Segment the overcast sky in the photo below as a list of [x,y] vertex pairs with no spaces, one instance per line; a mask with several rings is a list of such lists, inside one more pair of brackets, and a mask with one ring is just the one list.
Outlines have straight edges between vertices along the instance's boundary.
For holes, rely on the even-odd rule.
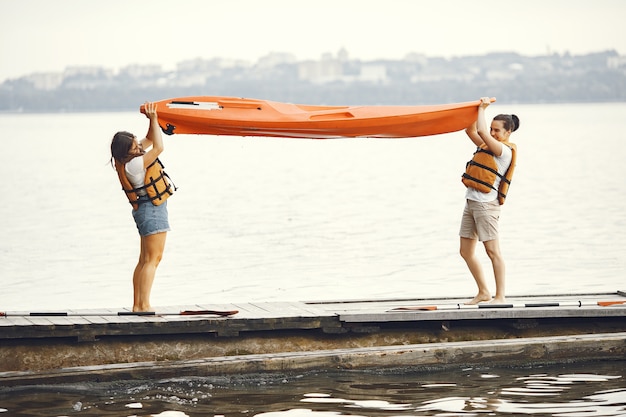
[[165,69],[173,69],[176,63],[186,59],[219,57],[243,59],[253,61],[271,52],[291,52],[300,60],[320,58],[323,53],[335,54],[344,47],[351,58],[366,60],[381,58],[400,59],[412,52],[446,57],[508,51],[535,56],[553,52],[579,54],[615,49],[622,55],[626,54],[626,1],[622,0],[368,0],[228,0],[220,2],[213,0],[0,0],[0,82],[34,72],[61,71],[69,66],[100,66],[116,70],[130,64],[160,64]]

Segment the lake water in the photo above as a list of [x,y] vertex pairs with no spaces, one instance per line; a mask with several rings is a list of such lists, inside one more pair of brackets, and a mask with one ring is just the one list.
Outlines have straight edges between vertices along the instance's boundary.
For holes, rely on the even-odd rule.
[[524,368],[454,368],[441,372],[413,372],[407,369],[382,372],[316,372],[304,374],[267,375],[227,378],[191,378],[156,381],[122,381],[112,384],[87,384],[5,389],[0,391],[0,416],[5,411],[7,416],[106,416],[211,417],[215,416],[268,417],[333,417],[342,415],[356,417],[471,416],[543,416],[576,417],[626,416],[626,362],[587,363]]
[[[190,136],[165,136],[166,150],[162,159],[179,190],[168,202],[172,229],[153,289],[153,306],[236,301],[302,300],[442,296],[474,296],[475,285],[458,253],[458,227],[464,203],[464,188],[459,177],[474,147],[462,132],[431,137],[404,139],[353,139],[321,140]],[[126,199],[108,162],[110,140],[114,131],[126,129],[140,136],[146,133],[147,119],[138,113],[0,115],[0,169],[6,185],[0,203],[0,310],[30,310],[111,307],[129,307],[132,303],[131,275],[138,254],[139,240]],[[494,106],[488,109],[488,119],[500,112],[516,112],[521,118],[521,129],[512,136],[519,147],[518,167],[501,219],[501,244],[507,265],[507,293],[512,295],[614,291],[626,288],[626,183],[623,167],[626,160],[626,103],[615,104]],[[486,272],[490,272],[487,257],[483,257]]]
[[[152,303],[153,307],[247,301],[367,299],[448,296],[472,297],[477,289],[458,253],[458,227],[464,203],[464,188],[459,178],[474,147],[463,132],[431,137],[404,139],[353,139],[321,140],[188,136],[165,137],[166,150],[161,158],[179,190],[168,202],[171,226],[165,254],[154,284]],[[140,244],[128,205],[108,161],[110,140],[115,131],[128,130],[142,137],[148,122],[140,113],[0,114],[0,169],[6,185],[0,203],[0,311],[130,307],[132,303],[131,277]],[[626,103],[607,104],[490,106],[486,116],[514,112],[521,118],[521,129],[512,136],[519,148],[518,166],[501,218],[501,245],[507,265],[507,294],[512,295],[626,291],[626,182],[623,168],[626,157]],[[481,253],[486,273],[490,271],[488,259]]]

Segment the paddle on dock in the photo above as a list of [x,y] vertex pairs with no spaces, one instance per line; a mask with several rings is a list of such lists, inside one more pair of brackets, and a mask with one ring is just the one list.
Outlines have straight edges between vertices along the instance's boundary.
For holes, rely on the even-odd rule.
[[489,309],[512,308],[534,308],[557,307],[572,307],[597,306],[606,307],[620,305],[626,305],[626,300],[591,301],[587,301],[575,300],[577,301],[561,302],[543,302],[516,304],[491,304],[487,303],[470,305],[464,304],[431,305],[415,306],[406,306],[393,308],[393,309],[387,311],[426,311],[449,310],[474,309]]
[[58,311],[23,312],[0,312],[0,317],[68,317],[72,316],[76,317],[89,316],[188,316],[213,315],[222,317],[226,317],[234,315],[238,313],[238,310],[185,310],[178,312],[134,312],[130,311],[108,312],[88,312],[82,313]]

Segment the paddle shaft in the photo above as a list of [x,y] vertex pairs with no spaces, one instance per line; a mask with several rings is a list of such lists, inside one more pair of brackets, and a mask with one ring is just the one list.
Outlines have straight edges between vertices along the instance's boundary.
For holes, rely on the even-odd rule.
[[0,317],[77,317],[100,316],[180,316],[203,315],[208,315],[229,316],[239,313],[235,310],[230,311],[224,310],[186,310],[179,312],[166,312],[162,313],[152,312],[133,312],[127,311],[95,313],[83,313],[57,312],[52,311],[48,312],[28,312],[22,313],[0,312]]
[[600,306],[605,307],[609,306],[626,304],[626,301],[614,300],[616,301],[601,301],[585,302],[578,300],[579,301],[563,302],[544,302],[517,304],[491,304],[487,303],[470,305],[462,304],[439,305],[423,306],[401,307],[391,309],[394,311],[424,311],[447,310],[474,309],[490,309],[513,308],[531,308],[554,307],[572,307],[595,306]]

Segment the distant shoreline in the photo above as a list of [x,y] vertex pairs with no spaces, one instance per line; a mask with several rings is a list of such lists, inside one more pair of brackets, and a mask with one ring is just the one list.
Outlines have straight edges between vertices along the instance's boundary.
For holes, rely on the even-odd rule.
[[0,112],[7,113],[129,111],[146,101],[189,96],[224,96],[253,98],[291,103],[319,105],[426,105],[470,101],[485,95],[497,97],[500,103],[529,104],[542,104],[626,102],[626,58],[613,50],[578,56],[556,54],[530,57],[511,52],[450,58],[418,56],[400,61],[381,60],[368,62],[338,57],[317,61],[296,62],[277,58],[270,63],[234,66],[216,58],[179,63],[175,71],[165,71],[159,66],[129,66],[117,72],[101,67],[69,68],[60,73],[35,73],[0,83]]

